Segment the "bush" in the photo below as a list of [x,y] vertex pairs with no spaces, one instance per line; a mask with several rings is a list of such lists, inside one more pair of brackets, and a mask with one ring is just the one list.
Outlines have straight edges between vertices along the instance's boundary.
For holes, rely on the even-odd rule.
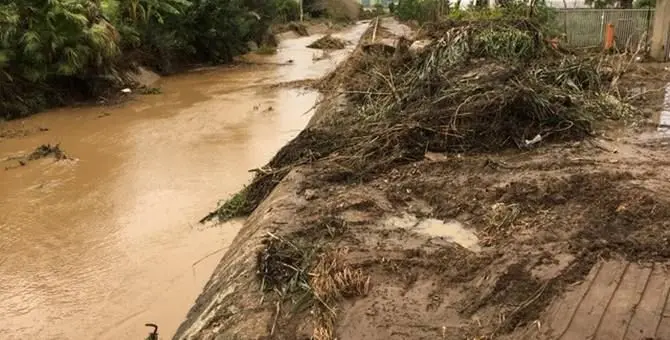
[[300,10],[298,2],[294,0],[276,0],[272,2],[270,2],[274,8],[271,9],[274,14],[273,16],[275,22],[284,23],[295,21],[300,19]]
[[[439,17],[448,15],[449,19],[460,20],[469,20],[492,19],[505,17],[508,18],[517,18],[526,17],[529,12],[529,7],[525,2],[517,0],[498,0],[498,7],[492,8],[486,6],[482,6],[480,2],[475,1],[470,4],[466,10],[460,7],[460,1],[456,1],[451,8],[446,5],[449,3],[438,0],[400,0],[399,4],[394,10],[395,15],[401,20],[407,21],[411,20],[415,20],[421,23],[428,21],[439,19]],[[556,15],[555,10],[547,5],[546,1],[541,0],[536,3],[533,12],[534,21],[544,25],[552,23]]]
[[416,20],[420,22],[424,22],[430,20],[434,12],[435,6],[435,1],[429,0],[400,0],[400,1],[395,9],[395,14],[400,20],[407,21],[412,20]]
[[22,0],[18,1],[0,1],[0,118],[13,118],[36,112],[47,107],[66,104],[70,101],[91,99],[124,83],[122,76],[126,71],[139,64],[151,67],[162,73],[172,72],[179,66],[194,63],[219,63],[231,61],[234,56],[247,51],[247,41],[254,41],[261,45],[272,45],[274,40],[267,30],[272,21],[296,20],[299,15],[298,4],[292,0],[51,0]]
[[0,6],[0,111],[5,118],[21,116],[33,112],[49,105],[56,105],[62,102],[64,96],[55,89],[70,89],[85,95],[91,95],[98,80],[96,76],[112,80],[116,75],[116,61],[120,52],[118,32],[112,24],[100,16],[100,10],[94,3],[84,0],[23,0]]

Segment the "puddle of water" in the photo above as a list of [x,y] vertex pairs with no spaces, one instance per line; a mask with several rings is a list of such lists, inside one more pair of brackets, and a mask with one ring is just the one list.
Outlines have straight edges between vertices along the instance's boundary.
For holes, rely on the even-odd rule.
[[[145,322],[156,323],[163,338],[169,338],[181,322],[240,227],[240,222],[213,228],[202,228],[196,224],[218,201],[240,189],[252,177],[248,170],[264,164],[309,122],[308,111],[319,98],[316,92],[282,88],[267,88],[260,85],[322,76],[336,65],[332,60],[313,62],[303,39],[283,42],[279,54],[266,58],[270,62],[287,59],[297,60],[290,66],[271,65],[213,68],[160,79],[161,94],[138,97],[130,102],[114,107],[66,108],[36,115],[23,120],[2,123],[15,130],[31,127],[46,127],[46,131],[0,141],[0,160],[13,155],[30,153],[38,145],[60,143],[61,148],[77,161],[59,163],[47,157],[12,170],[0,169],[0,205],[5,213],[0,215],[0,339],[143,339],[146,335]],[[365,30],[364,24],[342,34],[353,39]]]
[[476,251],[482,250],[479,245],[477,236],[471,231],[465,228],[463,224],[455,220],[444,221],[430,218],[426,219],[419,219],[413,215],[405,214],[400,217],[391,217],[386,220],[386,226],[393,228],[400,228],[407,229],[414,232],[425,234],[432,237],[438,237],[458,244],[469,250]]

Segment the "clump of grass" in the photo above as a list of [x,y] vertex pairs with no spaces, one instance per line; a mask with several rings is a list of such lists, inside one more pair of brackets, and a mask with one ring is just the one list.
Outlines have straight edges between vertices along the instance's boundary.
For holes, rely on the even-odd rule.
[[216,210],[210,213],[199,221],[200,223],[204,223],[218,217],[219,221],[226,221],[235,218],[244,216],[249,213],[247,197],[248,188],[246,187],[241,190],[222,203],[220,203]]
[[245,188],[235,194],[229,199],[224,202],[217,211],[220,219],[225,220],[241,216],[241,213],[245,205],[247,192]]
[[324,37],[320,38],[307,46],[309,48],[315,49],[330,50],[344,49],[347,45],[346,42],[338,38],[334,37],[330,35],[325,35]]
[[146,95],[153,95],[162,94],[162,89],[158,87],[145,87],[140,90],[140,92],[141,94]]
[[473,45],[473,54],[484,57],[491,56],[502,59],[514,59],[531,58],[537,54],[536,49],[544,47],[535,43],[535,39],[530,32],[513,27],[506,27],[502,29],[489,28],[482,31],[475,35]]
[[277,53],[277,47],[268,45],[262,45],[254,52],[261,55],[273,55]]

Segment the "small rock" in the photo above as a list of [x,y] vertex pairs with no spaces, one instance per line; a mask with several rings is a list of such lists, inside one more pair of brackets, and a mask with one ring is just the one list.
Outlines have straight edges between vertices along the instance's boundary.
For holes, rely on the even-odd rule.
[[315,190],[311,189],[306,189],[304,193],[305,199],[308,200],[312,200],[318,197]]
[[424,155],[425,159],[429,160],[430,161],[443,161],[447,160],[447,157],[443,154],[442,153],[426,152]]

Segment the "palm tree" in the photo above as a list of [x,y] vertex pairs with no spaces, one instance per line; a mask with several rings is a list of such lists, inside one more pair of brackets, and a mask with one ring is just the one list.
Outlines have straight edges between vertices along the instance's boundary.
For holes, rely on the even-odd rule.
[[99,10],[94,2],[83,0],[52,0],[48,1],[30,0],[21,0],[8,5],[0,5],[0,31],[2,35],[0,41],[0,49],[5,65],[12,65],[21,71],[19,75],[31,81],[41,81],[51,76],[72,76],[84,73],[90,69],[106,69],[108,65],[119,53],[118,44],[118,35],[114,27],[108,22],[98,17]]

